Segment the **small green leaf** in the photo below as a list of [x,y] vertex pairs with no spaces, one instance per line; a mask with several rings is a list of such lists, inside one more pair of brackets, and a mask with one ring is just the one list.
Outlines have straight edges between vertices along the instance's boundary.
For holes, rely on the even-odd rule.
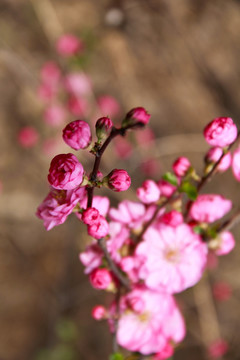
[[197,189],[195,186],[188,182],[183,182],[180,187],[179,191],[182,192],[186,193],[190,200],[196,200],[198,194]]
[[207,236],[212,239],[215,239],[218,235],[218,233],[216,229],[214,228],[208,228],[207,231]]
[[122,354],[120,353],[115,353],[111,355],[109,360],[124,360],[124,358]]
[[201,226],[197,225],[198,226],[193,227],[193,231],[197,234],[201,234],[200,235],[204,233],[204,231]]
[[164,180],[175,186],[179,185],[178,184],[178,181],[176,176],[172,173],[170,172],[168,172],[163,175],[163,180]]

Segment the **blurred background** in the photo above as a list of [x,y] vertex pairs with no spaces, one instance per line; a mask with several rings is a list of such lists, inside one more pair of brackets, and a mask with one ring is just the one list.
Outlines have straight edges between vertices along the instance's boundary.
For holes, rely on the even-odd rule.
[[[107,174],[113,167],[126,168],[132,177],[133,189],[126,194],[117,194],[112,200],[114,204],[126,196],[135,200],[134,190],[148,175],[158,180],[165,171],[170,170],[172,161],[179,155],[188,156],[201,172],[203,155],[207,147],[202,136],[202,129],[212,119],[219,116],[230,116],[239,124],[240,98],[240,1],[236,0],[52,0],[0,0],[0,7],[0,178],[1,184],[0,209],[0,360],[83,360],[106,359],[111,351],[111,338],[105,323],[95,323],[90,314],[94,304],[109,302],[108,296],[91,289],[77,256],[89,240],[78,220],[72,215],[66,223],[47,232],[35,215],[36,209],[48,192],[46,176],[51,158],[59,152],[70,152],[60,139],[64,124],[79,117],[88,119],[93,125],[99,115],[112,115],[116,124],[130,108],[144,106],[152,116],[150,125],[156,138],[150,133],[116,143],[106,154],[101,170]],[[178,300],[186,320],[188,331],[186,339],[176,352],[174,359],[209,360],[209,348],[216,340],[225,339],[229,349],[222,359],[240,359],[240,281],[239,270],[240,250],[239,226],[235,231],[237,245],[232,253],[218,260],[212,259],[209,271],[198,286],[183,293]],[[65,106],[66,95],[63,90],[58,96],[58,110],[48,111],[48,96],[42,86],[43,74],[42,65],[50,61],[57,61],[63,73],[80,70],[90,82],[90,87],[83,89],[84,101],[80,110],[69,103]],[[84,45],[83,55],[70,61],[57,55],[54,43],[63,33],[70,33],[80,38]],[[210,184],[207,190],[239,200],[239,186],[229,172],[217,177],[214,185]],[[86,168],[91,168],[92,156],[79,155]]]

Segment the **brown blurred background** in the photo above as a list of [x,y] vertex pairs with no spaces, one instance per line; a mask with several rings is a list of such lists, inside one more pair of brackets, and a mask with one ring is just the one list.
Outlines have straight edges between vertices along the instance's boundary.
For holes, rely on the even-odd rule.
[[[95,324],[90,315],[93,304],[104,302],[105,295],[92,290],[78,260],[79,250],[84,248],[83,229],[76,218],[72,217],[65,224],[46,232],[41,221],[35,217],[35,210],[48,191],[46,179],[50,158],[43,155],[39,145],[30,150],[21,148],[17,142],[17,135],[22,126],[34,125],[43,137],[50,132],[42,122],[40,108],[35,95],[41,65],[46,61],[55,57],[54,43],[62,33],[67,32],[77,35],[87,31],[93,35],[95,44],[87,69],[97,93],[108,93],[116,97],[122,105],[124,112],[135,106],[144,106],[152,115],[151,125],[158,138],[152,155],[159,160],[159,169],[155,180],[165,171],[170,169],[171,161],[179,154],[187,156],[201,169],[201,159],[206,147],[201,134],[204,125],[217,116],[232,116],[239,126],[240,106],[240,0],[112,0],[0,0],[0,162],[0,177],[3,187],[0,198],[0,360],[84,360],[107,359],[112,347],[106,324]],[[179,299],[187,320],[188,334],[184,342],[177,351],[174,360],[187,359],[203,360],[208,358],[205,349],[211,342],[220,337],[228,341],[230,349],[223,359],[240,359],[240,287],[239,264],[240,256],[239,231],[235,231],[237,245],[233,253],[220,260],[219,268],[210,272],[194,290],[189,290]],[[210,185],[209,189],[239,200],[239,188],[229,172],[217,178],[216,185]],[[233,289],[233,295],[227,302],[216,302],[212,295],[211,285],[216,281],[227,281]],[[141,180],[138,167],[139,155],[137,150],[124,166],[133,177],[133,188],[139,185]],[[105,170],[111,170],[112,159],[104,163]]]

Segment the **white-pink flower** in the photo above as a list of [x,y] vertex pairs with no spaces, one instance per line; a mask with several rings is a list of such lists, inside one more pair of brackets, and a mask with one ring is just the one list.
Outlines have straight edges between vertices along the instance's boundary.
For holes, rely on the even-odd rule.
[[232,169],[234,176],[238,182],[239,180],[240,182],[240,146],[238,146],[236,150],[235,150],[233,154],[232,165]]
[[136,255],[142,261],[138,271],[139,278],[144,280],[147,287],[159,291],[164,291],[168,293],[178,293],[196,284],[200,279],[204,270],[207,258],[207,248],[206,244],[202,242],[200,236],[195,234],[189,226],[185,224],[181,224],[175,228],[167,225],[159,226],[158,230],[152,227],[148,229],[144,236],[144,240],[137,246]]
[[156,183],[152,180],[147,180],[145,181],[144,181],[141,187],[137,189],[137,195],[141,202],[148,204],[155,202],[159,199],[160,195],[160,190]]
[[92,87],[91,82],[89,78],[86,74],[79,72],[75,72],[67,75],[64,80],[64,85],[67,91],[76,96],[80,96],[87,95],[91,92]]
[[137,351],[145,355],[158,352],[164,349],[170,340],[178,344],[185,336],[185,326],[184,321],[180,313],[172,296],[167,294],[156,292],[142,288],[138,288],[133,290],[133,291],[122,297],[120,304],[120,316],[117,331],[117,341],[119,345],[131,351]]
[[219,242],[216,252],[217,255],[225,255],[232,251],[232,250],[235,246],[235,240],[231,232],[227,231],[225,231],[221,233],[218,238]]
[[103,256],[103,252],[102,252],[95,239],[91,244],[86,247],[85,251],[81,252],[79,255],[79,259],[81,262],[85,267],[84,273],[87,274],[91,273],[94,269],[99,267],[101,265]]
[[195,220],[199,222],[203,222],[210,223],[215,221],[223,217],[226,213],[230,211],[232,207],[232,201],[227,199],[220,195],[212,194],[203,194],[199,195],[192,205],[190,209],[190,216]]
[[[214,148],[210,148],[210,149],[206,155],[206,159],[208,162],[212,162],[215,163],[219,160],[223,153],[223,152],[222,148],[218,147],[212,147]],[[224,155],[218,165],[217,169],[219,172],[223,172],[227,170],[231,165],[232,159],[231,153],[229,152],[225,155]]]

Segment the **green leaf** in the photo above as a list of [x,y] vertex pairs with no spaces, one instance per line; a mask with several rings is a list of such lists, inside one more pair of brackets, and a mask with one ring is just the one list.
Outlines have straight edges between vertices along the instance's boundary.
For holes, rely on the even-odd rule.
[[198,226],[193,227],[193,231],[197,234],[201,234],[200,235],[204,233],[204,231],[201,226],[197,225]]
[[195,186],[188,182],[183,182],[180,187],[179,191],[182,192],[186,193],[190,200],[196,200],[198,194],[197,189]]
[[111,355],[110,354],[110,359],[108,360],[124,360],[124,356],[120,353],[115,353]]
[[207,236],[212,239],[214,239],[218,236],[218,232],[217,232],[216,228],[208,228],[207,231]]
[[168,172],[163,175],[163,180],[164,180],[175,186],[179,185],[178,184],[178,181],[176,176],[172,173],[170,172]]

